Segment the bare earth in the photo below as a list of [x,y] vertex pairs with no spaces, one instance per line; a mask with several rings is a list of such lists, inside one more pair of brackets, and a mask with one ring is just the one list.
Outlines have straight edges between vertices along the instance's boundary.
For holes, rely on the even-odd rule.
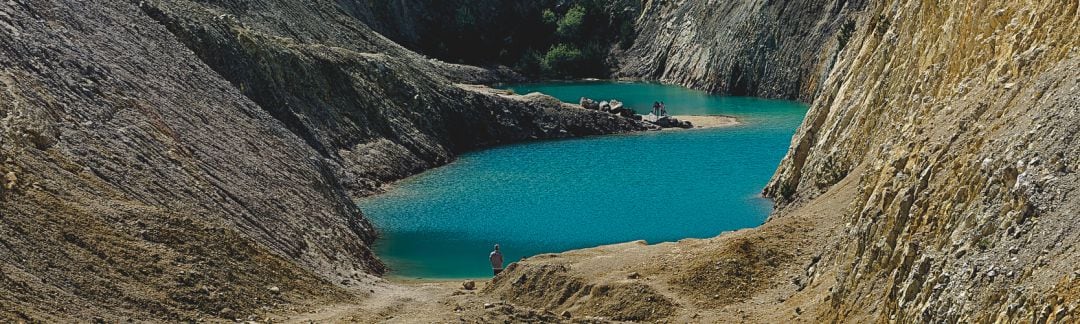
[[[742,124],[736,117],[724,115],[675,115],[673,117],[681,121],[687,121],[691,122],[695,129],[702,128],[706,128],[727,127]],[[669,128],[672,129],[679,129],[677,128]]]

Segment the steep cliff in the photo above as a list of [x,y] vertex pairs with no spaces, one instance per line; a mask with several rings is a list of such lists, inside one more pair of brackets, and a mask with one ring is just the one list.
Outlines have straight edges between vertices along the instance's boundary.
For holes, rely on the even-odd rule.
[[919,1],[885,1],[872,4],[793,141],[792,148],[765,193],[784,201],[806,201],[845,178],[857,179],[859,188],[844,211],[844,230],[835,246],[826,248],[821,265],[811,278],[830,277],[835,281],[823,319],[864,318],[869,320],[986,322],[993,321],[1059,321],[1075,317],[1080,295],[1077,209],[1080,117],[1080,30],[1075,0],[1033,3],[948,1],[935,3]]
[[368,248],[376,233],[349,198],[376,190],[380,185],[450,161],[456,153],[493,144],[534,139],[643,130],[637,121],[564,106],[548,96],[501,96],[453,83],[491,80],[486,70],[427,60],[380,37],[331,1],[11,1],[0,3],[0,201],[0,317],[5,320],[88,321],[95,319],[191,320],[207,316],[231,319],[293,304],[330,302],[364,290],[383,269]]
[[854,26],[855,16],[866,4],[863,0],[805,1],[801,0],[701,1],[643,1],[642,9],[636,23],[637,36],[632,47],[625,51],[616,50],[613,55],[618,67],[614,76],[651,79],[724,94],[796,99],[809,102],[813,99],[831,70],[838,52],[846,46]]

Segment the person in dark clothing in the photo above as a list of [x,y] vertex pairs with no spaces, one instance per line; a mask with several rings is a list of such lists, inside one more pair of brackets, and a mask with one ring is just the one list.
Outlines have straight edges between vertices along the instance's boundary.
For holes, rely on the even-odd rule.
[[493,269],[494,275],[498,275],[503,269],[503,256],[501,252],[500,253],[500,248],[498,244],[494,244],[494,250],[490,253],[489,258],[490,263]]

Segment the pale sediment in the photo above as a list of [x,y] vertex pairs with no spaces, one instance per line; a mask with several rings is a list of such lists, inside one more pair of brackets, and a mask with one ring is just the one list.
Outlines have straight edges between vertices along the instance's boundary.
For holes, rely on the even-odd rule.
[[[742,124],[737,117],[725,115],[675,115],[674,118],[680,121],[685,121],[689,122],[693,125],[692,129],[714,128],[735,126]],[[669,128],[672,129],[682,129],[680,128]]]

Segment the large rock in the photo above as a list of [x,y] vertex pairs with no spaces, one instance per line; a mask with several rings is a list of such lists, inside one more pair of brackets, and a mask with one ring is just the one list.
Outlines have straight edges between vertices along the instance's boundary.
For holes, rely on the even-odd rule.
[[715,1],[677,0],[644,2],[636,27],[637,35],[632,47],[624,51],[615,46],[613,56],[618,62],[615,77],[646,78],[726,94],[795,99],[811,101],[829,75],[836,57],[846,46],[854,28],[856,15],[867,5],[865,1],[832,0],[824,1],[795,0],[791,1],[748,0],[742,1]]
[[585,109],[594,110],[599,110],[600,106],[600,104],[594,100],[585,97],[581,97],[580,102],[581,107]]

